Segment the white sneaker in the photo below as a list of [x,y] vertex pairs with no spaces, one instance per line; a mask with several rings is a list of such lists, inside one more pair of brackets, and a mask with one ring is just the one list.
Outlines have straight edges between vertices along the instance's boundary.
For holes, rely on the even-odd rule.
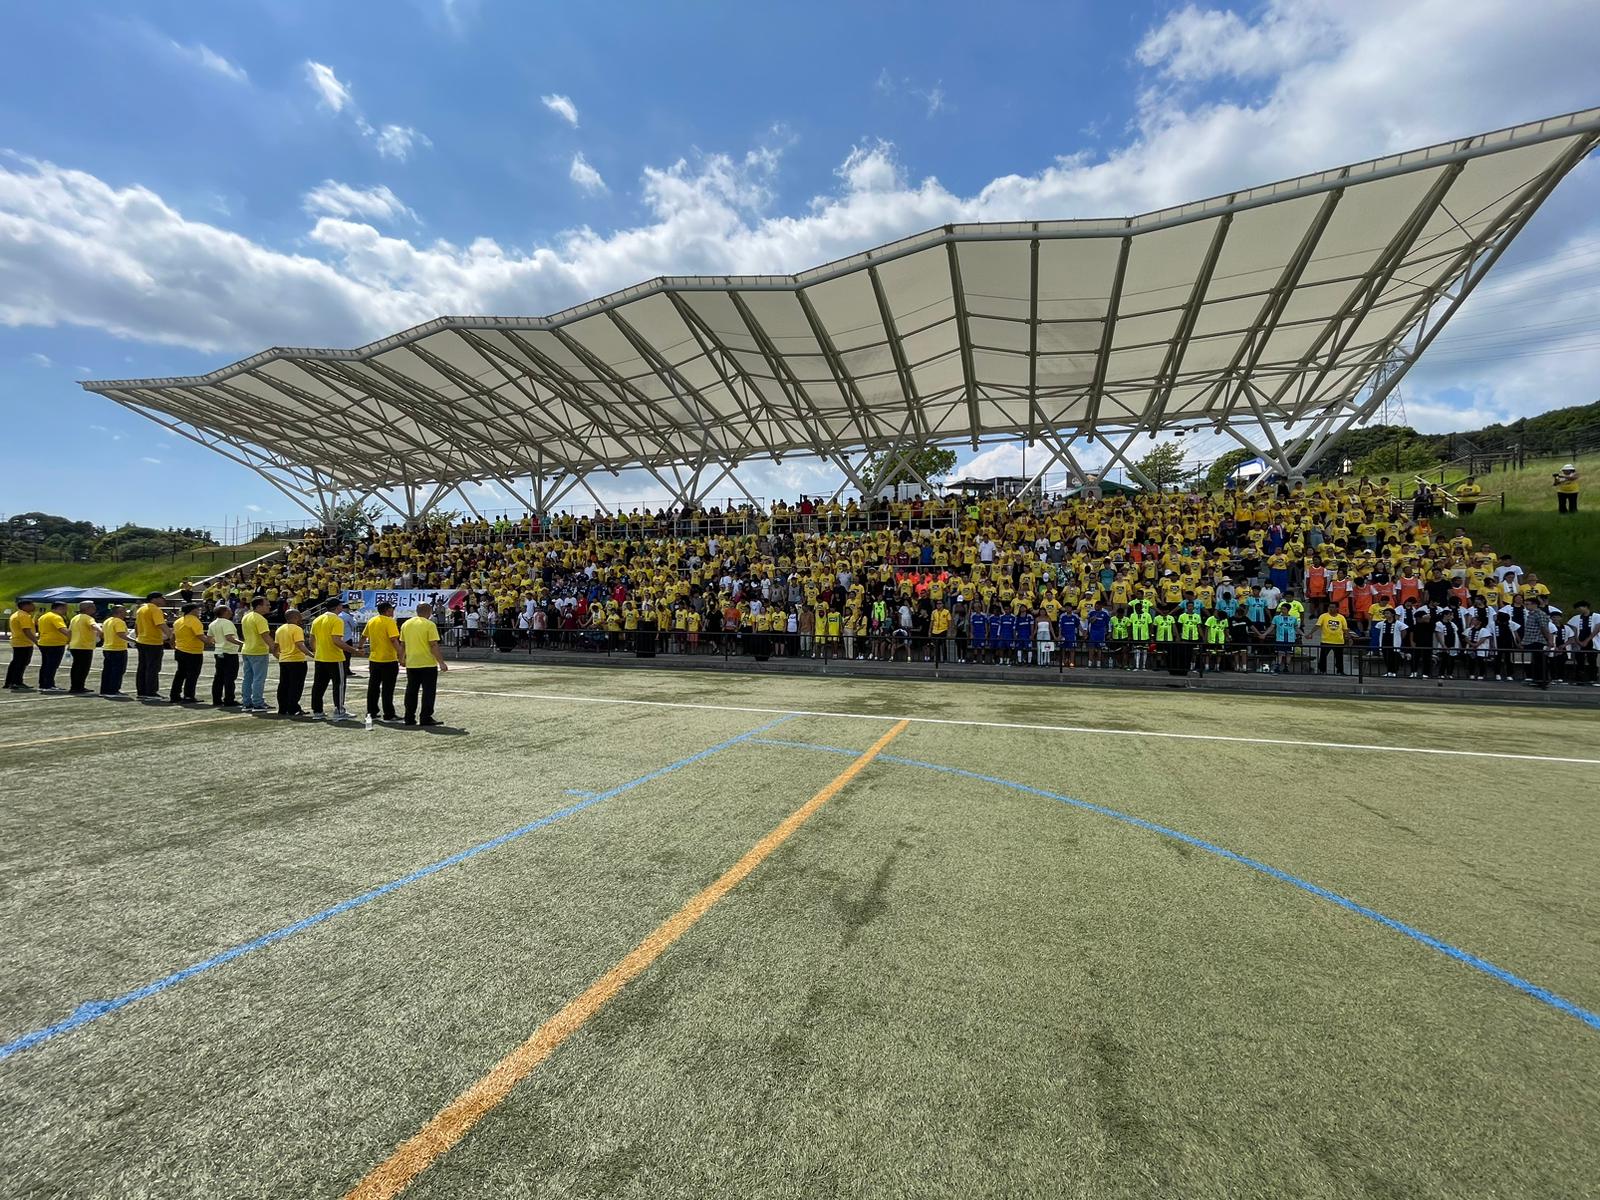
[[311,720],[316,721],[324,721],[327,719],[324,713],[318,712],[311,713]]
[[347,710],[340,708],[335,708],[333,715],[333,720],[337,721],[341,721],[350,719],[350,715]]

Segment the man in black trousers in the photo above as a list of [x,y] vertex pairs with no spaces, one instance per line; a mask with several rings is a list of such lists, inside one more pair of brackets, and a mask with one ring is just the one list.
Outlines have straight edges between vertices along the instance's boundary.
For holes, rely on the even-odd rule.
[[136,694],[140,699],[152,702],[161,702],[160,676],[165,650],[170,638],[165,614],[161,606],[164,596],[159,592],[152,592],[135,613],[135,640],[137,655],[136,678]]
[[11,658],[6,671],[4,686],[6,690],[19,691],[32,691],[25,682],[26,671],[31,662],[37,640],[33,601],[23,600],[18,602],[16,611],[11,614],[9,624],[11,639]]

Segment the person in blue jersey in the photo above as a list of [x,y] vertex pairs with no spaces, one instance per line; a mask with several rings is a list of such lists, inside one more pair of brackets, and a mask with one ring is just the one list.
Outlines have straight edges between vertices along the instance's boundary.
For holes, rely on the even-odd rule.
[[1092,667],[1103,667],[1107,665],[1107,647],[1111,626],[1111,614],[1107,610],[1103,601],[1098,601],[1091,612],[1088,620],[1087,633]]
[[1244,600],[1244,608],[1247,620],[1255,633],[1259,635],[1265,631],[1268,618],[1268,608],[1265,600],[1257,590]]
[[1016,634],[1016,618],[1011,612],[1005,612],[991,618],[991,631],[997,662],[1009,664],[1012,660]]
[[1289,603],[1282,603],[1272,621],[1272,626],[1275,654],[1275,661],[1273,669],[1275,673],[1287,673],[1290,667],[1293,651],[1299,640],[1301,624],[1300,618],[1294,614]]
[[1063,664],[1071,669],[1076,666],[1076,650],[1082,630],[1082,622],[1075,608],[1069,607],[1061,612],[1058,623],[1060,650]]
[[1032,660],[1034,625],[1034,619],[1031,613],[1025,611],[1015,615],[1013,619],[1015,624],[1014,641],[1014,660],[1020,665],[1028,665]]
[[975,604],[970,615],[969,622],[970,661],[976,663],[985,661],[987,652],[988,624],[988,614]]

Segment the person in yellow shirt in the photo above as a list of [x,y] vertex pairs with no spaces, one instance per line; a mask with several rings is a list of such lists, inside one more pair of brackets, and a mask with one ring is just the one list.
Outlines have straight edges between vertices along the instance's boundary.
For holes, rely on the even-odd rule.
[[128,656],[128,635],[127,610],[119,605],[112,607],[102,626],[102,648],[101,652],[102,672],[99,691],[102,696],[122,697],[121,685],[126,671]]
[[349,717],[345,707],[345,664],[354,647],[346,637],[343,614],[346,605],[341,598],[330,602],[328,609],[313,620],[311,629],[314,663],[312,699],[312,720],[324,720],[323,699],[331,683],[333,692],[333,720],[339,721]]
[[1552,476],[1552,483],[1558,499],[1558,514],[1577,513],[1581,483],[1579,474],[1575,464],[1569,463]]
[[199,604],[192,602],[182,604],[179,618],[174,624],[172,633],[176,664],[168,698],[172,704],[197,704],[196,688],[204,662],[205,651],[213,646],[213,639],[207,634],[199,616]]
[[37,641],[36,623],[33,614],[34,602],[29,600],[19,600],[16,610],[11,614],[8,622],[11,644],[11,658],[7,667],[4,686],[7,691],[32,691],[25,683],[25,673],[31,661]]
[[306,715],[300,703],[303,693],[307,670],[306,642],[299,609],[291,608],[284,615],[284,623],[275,634],[275,655],[279,663],[278,685],[276,694],[277,712],[279,716],[295,717]]
[[90,689],[86,686],[100,630],[95,618],[95,604],[91,601],[80,602],[79,612],[72,617],[70,622],[68,648],[71,659],[69,682],[69,694],[80,695],[90,695]]
[[399,627],[407,678],[404,725],[438,726],[443,723],[434,719],[434,705],[439,673],[449,670],[442,652],[438,628],[431,619],[431,605],[421,604],[416,607],[416,615]]
[[62,691],[55,683],[55,673],[64,656],[69,640],[66,615],[67,606],[64,601],[54,603],[38,619],[38,644],[41,655],[38,691],[52,693]]
[[1320,645],[1318,659],[1318,674],[1325,674],[1330,651],[1335,661],[1335,674],[1344,675],[1344,649],[1349,627],[1347,618],[1338,612],[1329,611],[1320,615],[1316,621],[1320,635]]
[[384,602],[377,605],[376,615],[369,619],[362,632],[362,640],[367,650],[369,663],[366,702],[368,718],[390,722],[399,719],[394,707],[394,694],[399,672],[399,656],[404,647],[399,634],[399,627],[393,616],[393,603]]
[[135,613],[135,641],[137,653],[136,694],[141,700],[160,701],[160,673],[169,636],[165,614],[162,608],[163,593],[153,591]]
[[241,712],[266,712],[265,691],[269,657],[275,650],[267,614],[269,602],[265,596],[257,596],[250,602],[249,610],[240,619],[242,682],[242,697]]

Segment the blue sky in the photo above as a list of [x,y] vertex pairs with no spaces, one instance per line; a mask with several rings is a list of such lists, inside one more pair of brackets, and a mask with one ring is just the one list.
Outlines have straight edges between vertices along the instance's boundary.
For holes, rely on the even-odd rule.
[[[1120,215],[1594,104],[1600,29],[1587,2],[1283,0],[1262,5],[857,3],[560,5],[469,0],[274,3],[6,4],[0,59],[0,405],[8,435],[0,447],[0,514],[38,508],[109,522],[208,524],[302,515],[253,474],[75,387],[77,378],[183,374],[210,369],[272,344],[352,345],[445,312],[543,313],[666,271],[792,271],[951,219]],[[1600,172],[1592,160],[1565,183],[1477,303],[1406,386],[1407,415],[1424,428],[1463,427],[1596,398],[1600,363]],[[768,497],[825,486],[827,467],[750,468],[751,489]],[[624,478],[610,497],[651,499],[658,489]],[[1008,447],[986,451],[978,468],[1014,466]]]

